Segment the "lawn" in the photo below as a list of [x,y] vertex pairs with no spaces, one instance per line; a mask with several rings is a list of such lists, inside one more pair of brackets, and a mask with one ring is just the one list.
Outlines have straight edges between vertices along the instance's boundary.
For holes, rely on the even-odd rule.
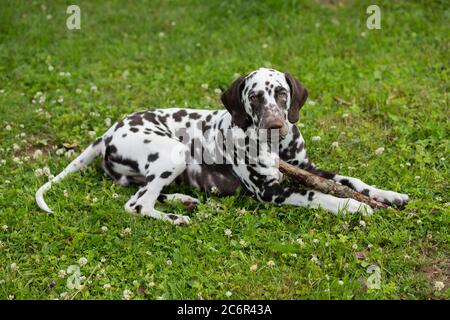
[[[446,1],[376,1],[381,9],[381,30],[368,30],[366,8],[375,1],[255,1],[75,1],[81,9],[81,30],[66,29],[68,1],[2,1],[0,12],[0,248],[0,299],[421,299],[446,299],[450,297],[449,107],[449,28],[450,10]],[[380,210],[370,217],[359,215],[336,216],[319,209],[263,204],[243,195],[221,198],[184,186],[169,186],[170,191],[184,192],[200,199],[202,203],[191,214],[191,226],[183,228],[125,213],[122,206],[137,189],[118,186],[103,174],[99,160],[84,172],[72,175],[46,193],[46,201],[56,213],[50,215],[38,209],[33,198],[36,189],[48,180],[48,173],[56,175],[91,142],[118,119],[133,111],[163,107],[222,108],[219,97],[237,74],[244,74],[263,65],[294,74],[310,91],[298,123],[313,161],[320,166],[360,178],[373,185],[408,194],[412,200],[404,210]],[[176,202],[158,205],[167,212],[188,214],[184,207]],[[350,105],[336,103],[333,96],[346,100]]]

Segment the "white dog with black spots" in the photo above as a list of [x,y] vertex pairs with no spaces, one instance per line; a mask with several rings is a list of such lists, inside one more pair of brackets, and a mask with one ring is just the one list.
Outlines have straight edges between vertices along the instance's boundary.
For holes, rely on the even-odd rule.
[[[51,181],[43,185],[36,193],[36,200],[40,208],[48,212],[52,212],[43,199],[44,193],[56,182],[88,165],[100,154],[105,172],[119,184],[126,186],[131,183],[139,185],[139,190],[125,203],[125,210],[153,218],[168,221],[177,225],[187,225],[191,219],[187,216],[161,212],[155,209],[155,202],[170,199],[178,199],[191,209],[198,203],[198,199],[182,194],[162,194],[162,190],[176,179],[208,192],[213,190],[220,195],[232,195],[241,189],[262,201],[281,205],[286,204],[304,207],[322,208],[333,213],[343,212],[372,214],[372,208],[353,199],[339,198],[316,191],[282,186],[282,176],[277,167],[277,158],[326,178],[339,182],[382,202],[403,207],[410,199],[404,194],[379,189],[366,184],[359,179],[336,174],[319,169],[310,162],[302,135],[296,125],[299,118],[299,111],[306,101],[308,92],[294,76],[271,69],[261,68],[234,81],[221,97],[226,110],[204,110],[176,108],[137,112],[116,123],[101,137],[96,140]],[[231,153],[219,153],[226,161],[201,159],[204,155],[227,143],[228,131],[240,140]],[[272,148],[273,139],[259,140],[258,133],[265,130],[276,135],[277,148]],[[253,140],[257,142],[259,152],[256,157],[247,156]],[[233,156],[244,150],[244,161],[236,161]]]

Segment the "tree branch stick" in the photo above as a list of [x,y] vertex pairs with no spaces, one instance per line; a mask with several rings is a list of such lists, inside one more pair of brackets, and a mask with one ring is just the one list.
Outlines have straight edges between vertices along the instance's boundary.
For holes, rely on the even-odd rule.
[[336,182],[313,174],[305,170],[289,164],[282,160],[279,160],[279,169],[282,173],[299,181],[304,185],[315,189],[324,193],[330,194],[342,198],[351,198],[364,203],[374,208],[388,208],[388,205],[375,200],[344,185],[339,184]]

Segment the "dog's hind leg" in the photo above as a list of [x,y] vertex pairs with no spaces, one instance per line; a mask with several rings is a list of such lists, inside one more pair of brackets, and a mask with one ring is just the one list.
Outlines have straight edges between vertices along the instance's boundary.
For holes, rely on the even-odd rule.
[[184,158],[185,146],[180,143],[181,145],[179,149],[180,154],[176,156],[178,160],[171,159],[169,153],[164,153],[160,152],[158,157],[155,156],[150,166],[146,169],[145,176],[145,184],[141,186],[137,193],[131,197],[125,206],[125,211],[138,213],[144,216],[162,220],[168,221],[177,225],[185,225],[189,224],[189,217],[175,214],[167,214],[159,211],[154,208],[156,201],[160,195],[161,190],[170,183],[185,170],[186,166],[185,161],[177,161]]

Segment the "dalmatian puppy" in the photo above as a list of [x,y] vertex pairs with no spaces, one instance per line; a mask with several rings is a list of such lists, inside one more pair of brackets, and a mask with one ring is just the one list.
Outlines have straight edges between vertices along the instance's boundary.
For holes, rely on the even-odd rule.
[[[370,186],[358,179],[328,172],[316,167],[309,160],[302,135],[295,124],[299,118],[299,111],[307,99],[308,92],[299,81],[289,74],[266,68],[261,68],[234,81],[221,97],[226,110],[204,110],[176,108],[137,112],[116,123],[101,137],[96,140],[51,181],[43,185],[36,193],[36,200],[40,208],[51,213],[43,197],[52,184],[90,164],[97,156],[101,156],[103,169],[115,181],[121,185],[138,184],[140,189],[125,203],[125,210],[145,216],[170,222],[176,225],[187,225],[191,219],[187,216],[161,212],[155,209],[155,202],[176,199],[192,209],[199,201],[187,195],[161,193],[164,187],[176,180],[189,184],[201,190],[225,196],[234,194],[242,189],[260,201],[282,205],[286,204],[304,207],[321,208],[336,214],[341,212],[372,214],[372,208],[353,199],[338,198],[318,191],[281,186],[283,177],[276,165],[278,157],[289,163],[326,178],[336,181],[368,196],[388,204],[403,206],[410,200],[407,195]],[[227,154],[220,147],[219,157],[197,161],[207,154],[212,154],[217,146],[223,146],[236,138],[229,136],[230,131],[239,139]],[[264,130],[276,133],[275,138],[263,140],[258,138],[258,133]],[[259,148],[255,156],[246,156],[252,146],[251,141],[255,141]],[[236,161],[235,155],[243,150],[243,161]],[[277,143],[273,148],[274,139]]]

